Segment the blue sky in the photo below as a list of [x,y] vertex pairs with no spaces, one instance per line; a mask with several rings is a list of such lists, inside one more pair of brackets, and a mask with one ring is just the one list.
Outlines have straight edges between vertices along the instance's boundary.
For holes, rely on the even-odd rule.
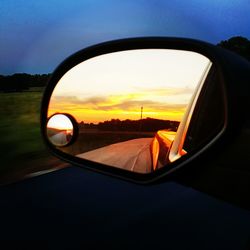
[[76,51],[93,44],[109,40],[128,37],[149,36],[172,36],[193,38],[207,41],[215,44],[222,40],[238,35],[250,38],[250,0],[244,0],[173,0],[169,1],[159,0],[78,0],[70,1],[60,0],[1,0],[0,7],[0,74],[12,74],[17,72],[36,73],[47,73],[52,71],[63,59]]

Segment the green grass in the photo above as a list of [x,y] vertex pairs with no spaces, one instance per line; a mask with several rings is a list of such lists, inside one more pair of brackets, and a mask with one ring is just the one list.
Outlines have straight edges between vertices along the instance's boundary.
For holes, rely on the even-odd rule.
[[1,157],[0,166],[0,181],[7,176],[13,176],[22,173],[23,175],[36,169],[40,170],[47,167],[42,163],[50,157],[42,141],[40,133],[40,123],[39,119],[40,115],[40,105],[42,96],[42,92],[22,92],[20,93],[0,93],[0,153]]

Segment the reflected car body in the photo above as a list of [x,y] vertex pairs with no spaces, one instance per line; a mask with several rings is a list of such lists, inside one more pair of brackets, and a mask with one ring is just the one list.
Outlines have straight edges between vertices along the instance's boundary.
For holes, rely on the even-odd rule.
[[152,154],[153,162],[153,166],[154,170],[155,170],[162,167],[168,163],[169,159],[168,157],[170,149],[176,135],[176,132],[173,131],[159,130],[156,134],[151,145]]

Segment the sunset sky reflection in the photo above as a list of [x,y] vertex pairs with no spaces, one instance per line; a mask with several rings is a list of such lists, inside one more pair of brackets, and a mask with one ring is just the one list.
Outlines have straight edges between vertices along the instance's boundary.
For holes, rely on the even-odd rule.
[[162,49],[145,49],[139,50],[116,52],[95,57],[81,63],[70,70],[62,77],[53,92],[49,107],[49,115],[58,112],[64,112],[69,113],[75,117],[78,121],[97,123],[105,120],[116,119],[124,120],[129,119],[137,120],[140,119],[141,107],[143,107],[143,118],[149,117],[158,119],[173,120],[180,121],[187,105],[206,68],[210,61],[204,56],[194,52]]

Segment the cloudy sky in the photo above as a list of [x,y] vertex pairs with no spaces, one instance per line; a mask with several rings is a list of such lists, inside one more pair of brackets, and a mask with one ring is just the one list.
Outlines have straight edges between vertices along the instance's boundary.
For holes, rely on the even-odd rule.
[[149,36],[173,36],[194,38],[214,43],[224,40],[236,35],[240,35],[250,38],[250,31],[249,27],[250,19],[250,0],[191,0],[187,1],[179,0],[166,1],[162,0],[69,0],[1,0],[0,9],[0,74],[12,74],[17,72],[36,73],[50,73],[66,57],[80,49],[93,44],[109,40],[128,37]]

